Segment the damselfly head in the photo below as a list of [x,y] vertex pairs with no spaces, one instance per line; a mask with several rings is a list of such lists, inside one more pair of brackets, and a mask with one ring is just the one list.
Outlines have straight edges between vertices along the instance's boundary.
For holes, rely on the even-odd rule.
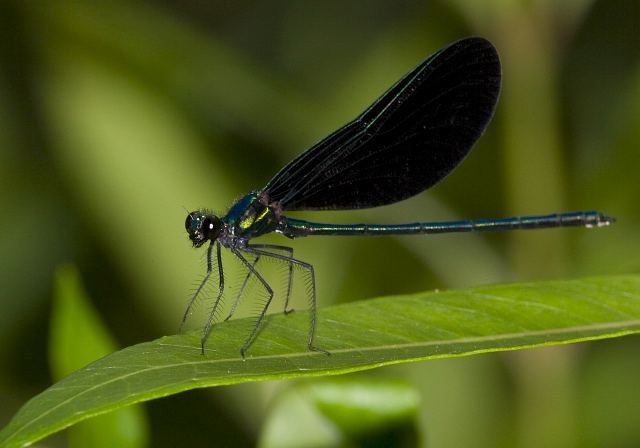
[[200,247],[208,241],[216,239],[220,233],[221,229],[221,223],[219,218],[215,215],[206,213],[203,211],[193,211],[187,217],[185,223],[185,227],[189,235],[189,238],[195,248]]

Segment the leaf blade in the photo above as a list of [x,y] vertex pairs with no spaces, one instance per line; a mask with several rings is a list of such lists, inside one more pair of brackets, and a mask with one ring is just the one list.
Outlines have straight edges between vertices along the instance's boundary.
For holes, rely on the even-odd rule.
[[[49,331],[49,363],[54,379],[59,380],[91,362],[117,350],[117,343],[98,313],[94,308],[83,285],[80,273],[74,265],[66,265],[58,269],[55,279]],[[149,438],[147,418],[143,408],[139,406],[130,406],[116,412],[104,414],[97,418],[82,422],[69,430],[68,437],[70,447],[79,447],[90,446],[96,448],[117,446],[123,448],[134,448],[146,446]]]
[[216,325],[209,338],[206,356],[200,355],[199,332],[170,336],[133,346],[111,354],[74,373],[28,402],[0,434],[0,446],[23,446],[85,418],[140,402],[195,388],[234,384],[242,382],[347,373],[396,363],[616,337],[640,332],[640,276],[633,275],[578,280],[485,286],[463,291],[432,292],[409,296],[380,298],[323,309],[318,314],[319,322],[315,344],[331,351],[331,357],[306,350],[308,315],[301,312],[291,316],[272,315],[256,340],[249,348],[246,362],[239,357],[238,350],[247,334],[249,321],[243,319]]

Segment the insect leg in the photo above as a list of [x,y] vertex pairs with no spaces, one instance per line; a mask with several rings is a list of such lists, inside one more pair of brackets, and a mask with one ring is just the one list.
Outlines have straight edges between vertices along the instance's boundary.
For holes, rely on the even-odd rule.
[[[205,352],[204,345],[212,324],[214,316],[224,291],[224,275],[221,254],[221,247],[220,243],[216,243],[217,249],[216,254],[217,258],[219,277],[219,292],[209,316],[201,337],[201,345],[202,353],[204,356]],[[207,280],[211,273],[211,254],[213,243],[213,241],[208,252],[208,263]]]
[[[253,254],[257,256],[260,255],[287,261],[287,262],[301,266],[309,272],[311,280],[311,304],[310,309],[311,319],[311,323],[308,342],[309,349],[330,355],[329,351],[313,346],[313,340],[315,331],[316,315],[316,288],[314,268],[311,264],[283,255],[262,250],[252,245],[248,245],[242,249],[245,252]],[[264,309],[259,321],[261,321],[271,300],[273,293],[261,276],[254,270],[254,275],[258,276],[270,293],[270,297],[268,302]],[[257,325],[249,339],[243,348],[244,349],[257,330]],[[249,263],[244,259],[246,265],[252,269]]]

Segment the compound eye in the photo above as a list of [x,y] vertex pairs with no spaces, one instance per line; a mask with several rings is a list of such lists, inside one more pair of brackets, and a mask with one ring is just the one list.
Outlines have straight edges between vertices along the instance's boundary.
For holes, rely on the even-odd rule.
[[196,211],[189,214],[186,219],[185,223],[185,227],[190,239],[195,247],[199,247],[209,240],[213,240],[218,237],[221,229],[221,224],[219,218],[214,215],[206,214],[200,211]]
[[202,224],[201,230],[203,234],[204,240],[211,240],[215,239],[219,235],[221,226],[219,218],[213,215],[208,215],[205,219]]
[[195,221],[194,215],[198,212],[191,212],[193,213],[189,213],[186,219],[185,224],[185,228],[187,231],[187,232],[191,233],[191,229],[193,225],[194,219]]

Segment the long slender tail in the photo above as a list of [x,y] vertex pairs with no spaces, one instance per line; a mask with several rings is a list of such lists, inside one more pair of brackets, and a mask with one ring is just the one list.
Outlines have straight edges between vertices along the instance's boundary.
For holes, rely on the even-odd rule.
[[282,217],[277,231],[292,238],[313,235],[347,236],[364,235],[396,235],[429,234],[481,231],[496,231],[581,226],[589,228],[606,226],[615,222],[615,218],[596,211],[582,212],[525,217],[517,217],[505,219],[487,220],[421,223],[394,225],[357,224],[351,225],[322,224]]

